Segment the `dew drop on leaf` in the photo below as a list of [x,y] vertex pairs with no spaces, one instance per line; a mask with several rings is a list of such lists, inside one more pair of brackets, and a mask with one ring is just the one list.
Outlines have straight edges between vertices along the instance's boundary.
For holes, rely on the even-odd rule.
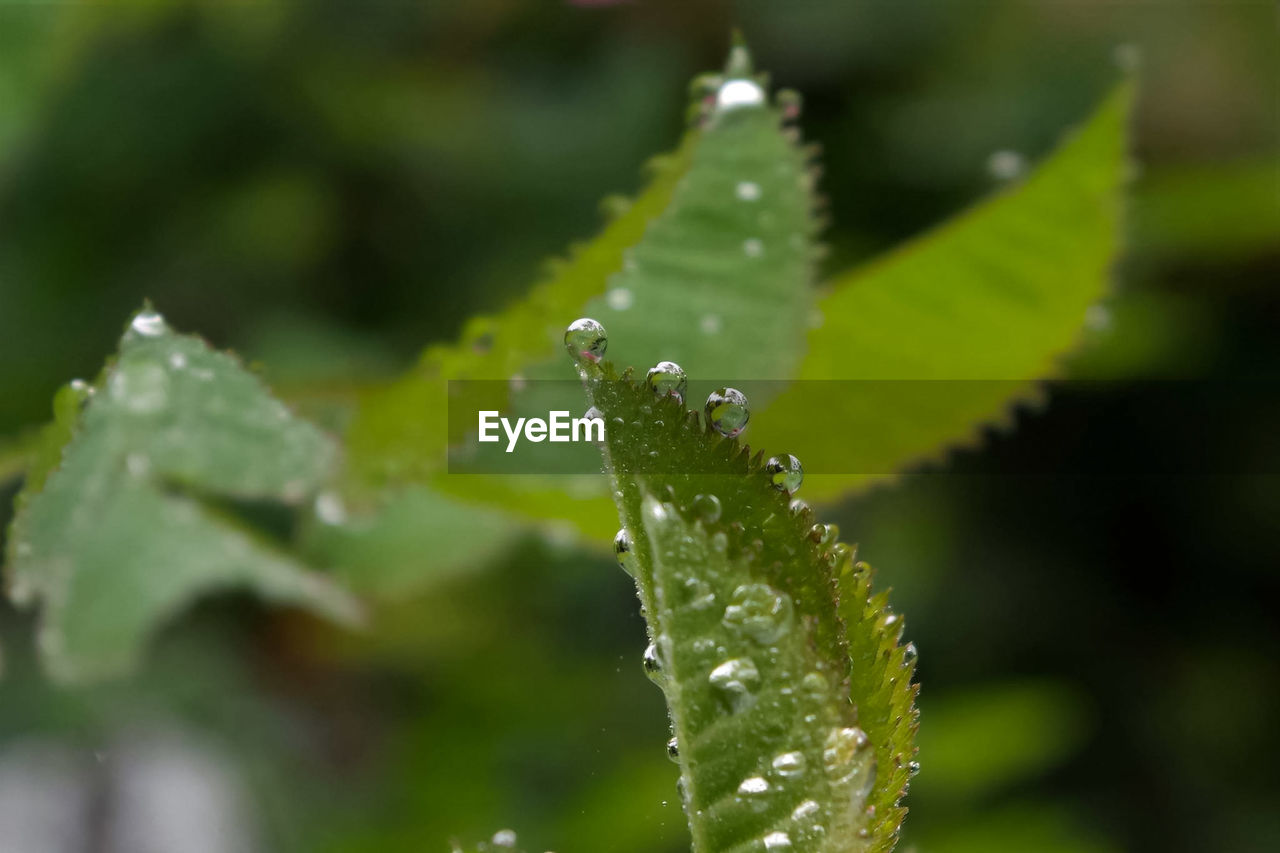
[[152,310],[146,310],[136,314],[130,325],[131,331],[145,337],[157,337],[167,332],[167,325],[161,314]]
[[767,796],[770,790],[767,780],[760,776],[752,776],[742,781],[737,790],[738,797],[754,811],[763,811],[767,806]]
[[708,396],[705,408],[710,423],[714,429],[722,435],[732,438],[740,434],[746,427],[749,421],[750,415],[746,396],[736,389],[727,387],[713,392]]
[[617,533],[614,540],[614,550],[619,566],[629,574],[634,575],[632,564],[633,560],[632,555],[633,545],[629,531],[623,527]]
[[648,386],[657,396],[662,397],[673,395],[679,400],[683,400],[687,385],[687,377],[685,372],[677,363],[669,361],[663,361],[658,363],[647,372],[646,379]]
[[494,846],[502,848],[514,848],[517,842],[517,835],[513,830],[507,829],[497,831],[492,837],[491,842]]
[[765,98],[764,89],[754,81],[746,79],[731,79],[720,86],[716,94],[716,105],[717,111],[724,112],[747,107],[755,107],[763,105]]
[[775,772],[782,777],[789,778],[802,775],[806,766],[806,760],[803,753],[795,751],[778,754],[770,764]]
[[673,761],[678,761],[679,757],[679,749],[678,740],[675,736],[668,740],[666,745],[668,757]]
[[565,347],[576,362],[598,362],[603,356],[607,348],[607,336],[604,326],[597,321],[589,318],[580,318],[569,325],[564,336]]
[[786,832],[779,831],[775,831],[764,836],[763,841],[765,850],[788,850],[792,848],[792,844],[790,838]]
[[722,621],[727,627],[747,636],[762,645],[775,643],[790,631],[794,618],[794,607],[790,596],[761,583],[739,585],[734,591],[724,613]]
[[709,676],[710,683],[733,712],[742,711],[754,704],[756,691],[759,685],[760,675],[755,663],[750,658],[736,658],[724,662],[712,670]]
[[803,482],[803,468],[798,458],[790,454],[772,457],[765,464],[765,470],[768,475],[773,486],[790,494],[798,490]]
[[694,516],[705,523],[711,524],[716,522],[721,518],[722,508],[719,498],[711,494],[697,494],[691,504],[691,509]]
[[661,682],[663,675],[662,666],[658,650],[656,644],[650,643],[646,648],[643,654],[642,661],[643,668],[645,672],[650,678],[656,682]]

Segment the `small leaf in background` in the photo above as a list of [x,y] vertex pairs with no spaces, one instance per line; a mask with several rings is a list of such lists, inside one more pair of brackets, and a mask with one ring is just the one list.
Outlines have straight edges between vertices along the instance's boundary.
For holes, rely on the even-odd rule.
[[[809,334],[809,352],[799,371],[798,380],[860,380],[840,393],[824,394],[803,383],[786,392],[758,419],[754,439],[807,455],[825,475],[811,478],[810,499],[833,499],[903,467],[974,439],[981,424],[1003,421],[1015,399],[1036,397],[1035,381],[1060,373],[1059,361],[1079,339],[1089,307],[1107,295],[1120,242],[1121,194],[1127,168],[1127,130],[1134,85],[1124,82],[1104,100],[1093,116],[1026,180],[872,263],[836,277],[828,294],[819,303],[823,324]],[[955,393],[931,393],[926,383],[911,391],[918,380],[965,384]],[[815,421],[830,428],[813,430]]]
[[623,566],[635,579],[651,637],[644,666],[667,697],[674,736],[670,749],[680,763],[682,795],[697,851],[740,849],[848,850],[883,851],[893,848],[904,811],[900,806],[914,757],[914,650],[898,646],[902,621],[888,610],[884,596],[870,596],[870,569],[854,562],[851,547],[835,542],[839,531],[816,524],[811,510],[790,500],[801,479],[791,464],[766,462],[686,409],[677,395],[656,395],[647,383],[613,375],[611,365],[581,364],[590,403],[602,412],[606,422],[605,459],[623,526],[617,544]]
[[[296,418],[230,356],[213,351],[199,339],[173,333],[158,314],[148,310],[136,315],[121,343],[119,355],[94,387],[70,386],[58,395],[56,421],[45,432],[45,449],[22,496],[9,539],[9,595],[23,607],[41,603],[40,652],[51,674],[64,681],[86,681],[123,673],[133,666],[147,635],[203,593],[246,586],[265,599],[302,607],[345,624],[358,620],[359,608],[348,595],[237,521],[224,504],[240,501],[296,504],[310,497],[333,472],[338,450],[318,429]],[[57,468],[50,470],[52,448],[69,437]],[[72,431],[73,411],[82,401],[85,407]]]

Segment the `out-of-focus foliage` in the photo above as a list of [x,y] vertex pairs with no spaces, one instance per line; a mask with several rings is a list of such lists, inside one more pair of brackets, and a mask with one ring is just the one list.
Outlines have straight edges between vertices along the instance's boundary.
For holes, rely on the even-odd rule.
[[[1132,89],[1126,84],[1113,93],[1083,127],[1022,184],[862,268],[838,277],[819,306],[824,322],[811,333],[799,380],[869,380],[821,395],[806,387],[778,399],[776,416],[761,418],[753,437],[768,446],[792,448],[807,455],[841,459],[846,476],[813,478],[808,497],[830,498],[975,436],[983,422],[1002,421],[1015,396],[1034,397],[1034,382],[1061,372],[1057,361],[1079,339],[1088,308],[1106,295],[1119,244],[1121,197]],[[952,392],[919,393],[911,383],[922,380]],[[813,430],[813,422],[841,424],[841,429]],[[809,411],[814,399],[822,399],[821,411]]]
[[50,673],[64,681],[86,681],[123,673],[135,665],[142,639],[199,595],[242,585],[270,600],[301,606],[349,625],[359,619],[359,607],[346,594],[234,520],[229,501],[297,503],[313,495],[330,474],[338,451],[320,431],[295,417],[230,356],[214,352],[198,339],[173,334],[158,313],[137,313],[121,344],[119,356],[93,385],[68,386],[55,400],[55,422],[46,429],[8,537],[8,593],[19,606],[41,605],[39,644]]

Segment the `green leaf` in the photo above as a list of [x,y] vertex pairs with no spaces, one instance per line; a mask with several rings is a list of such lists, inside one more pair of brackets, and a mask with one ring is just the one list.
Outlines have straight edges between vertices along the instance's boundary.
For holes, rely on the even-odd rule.
[[337,449],[318,429],[296,418],[230,356],[215,352],[197,338],[174,334],[154,311],[137,314],[121,343],[119,355],[93,388],[59,393],[55,423],[46,430],[43,451],[21,496],[9,539],[9,594],[17,605],[42,604],[39,646],[49,672],[63,681],[84,681],[119,674],[133,667],[144,638],[200,594],[245,586],[268,600],[302,607],[346,624],[359,617],[357,603],[328,580],[313,573],[236,519],[229,508],[236,502],[295,505],[309,498],[332,473]]
[[[1110,94],[1086,123],[1022,183],[995,196],[948,223],[864,267],[838,276],[818,305],[825,322],[809,334],[808,353],[793,384],[758,421],[754,438],[775,447],[793,449],[829,477],[812,478],[811,498],[832,499],[956,445],[975,440],[980,424],[1003,421],[1013,401],[1037,397],[1036,381],[1060,373],[1059,361],[1079,339],[1089,307],[1105,296],[1120,245],[1121,191],[1127,167],[1127,124],[1135,91],[1127,81]],[[826,391],[818,380],[856,380],[859,384]]]
[[366,393],[346,440],[354,477],[375,482],[423,482],[444,466],[447,435],[447,381],[465,379],[510,379],[561,348],[565,315],[577,312],[589,299],[603,291],[606,279],[622,267],[624,252],[641,238],[650,222],[666,208],[688,163],[698,135],[691,131],[674,154],[652,160],[650,185],[592,242],[572,250],[570,260],[552,263],[550,277],[533,288],[526,298],[497,316],[471,319],[457,344],[429,347],[414,370],[391,385]]
[[623,564],[635,577],[652,644],[645,662],[667,697],[679,760],[684,804],[697,852],[737,850],[880,851],[892,849],[899,830],[915,725],[912,652],[897,645],[902,621],[888,611],[884,595],[870,596],[870,568],[854,561],[852,548],[832,541],[835,531],[815,524],[812,512],[774,484],[759,455],[714,431],[675,396],[656,397],[647,386],[590,363],[583,366],[589,400],[602,412],[608,426],[603,454],[622,522]]

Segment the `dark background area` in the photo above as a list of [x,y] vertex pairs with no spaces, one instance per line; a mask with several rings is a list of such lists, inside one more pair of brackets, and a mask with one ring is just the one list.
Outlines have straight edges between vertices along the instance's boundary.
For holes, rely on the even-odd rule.
[[[805,93],[804,134],[824,147],[830,274],[951,216],[997,184],[987,164],[1001,150],[1035,161],[1104,93],[1136,46],[1142,68],[1128,246],[1108,320],[1090,331],[1076,368],[1120,378],[1274,383],[1280,372],[1280,51],[1273,3],[542,3],[478,0],[468,3],[0,5],[0,435],[46,420],[53,391],[70,377],[96,375],[131,311],[150,297],[174,325],[255,359],[281,391],[391,375],[477,312],[496,312],[536,281],[540,264],[598,228],[600,199],[638,187],[641,164],[679,139],[689,78],[721,64],[732,25],[741,26],[774,82]],[[1280,630],[1280,487],[1275,394],[1229,412],[1193,405],[1164,420],[1143,416],[1142,386],[1105,400],[1056,393],[980,446],[828,510],[889,586],[920,651],[921,757],[904,847],[926,853],[970,851],[1268,851],[1280,848]],[[30,618],[0,605],[0,830],[30,803],[55,803],[67,822],[116,839],[92,820],[105,773],[117,820],[149,827],[149,849],[218,820],[207,850],[424,851],[511,825],[538,851],[687,850],[660,695],[639,672],[643,629],[628,579],[605,557],[551,534],[530,537],[505,558],[384,609],[373,632],[352,638],[230,597],[201,606],[159,638],[145,673],[129,683],[67,693],[47,686],[34,670]],[[161,779],[206,805],[203,818],[138,794]],[[1157,476],[1132,451],[1191,459],[1197,475]],[[1064,476],[1027,475],[1044,456],[1064,460]]]

